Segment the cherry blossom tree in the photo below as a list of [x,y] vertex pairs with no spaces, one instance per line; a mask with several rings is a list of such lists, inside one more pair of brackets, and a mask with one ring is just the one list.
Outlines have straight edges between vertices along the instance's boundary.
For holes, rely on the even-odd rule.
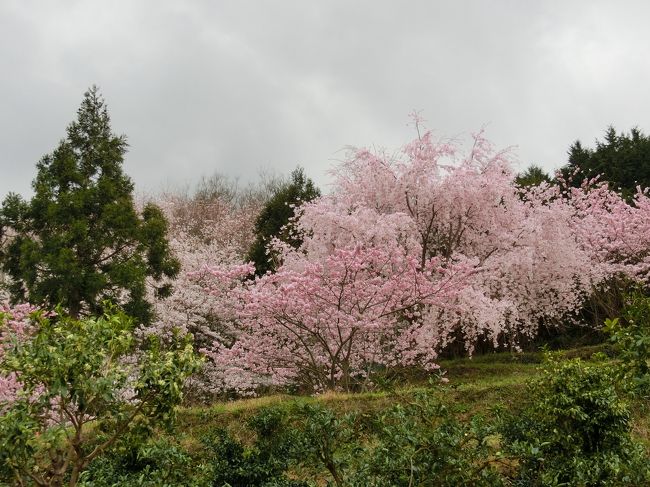
[[[219,179],[210,186],[204,184],[200,193],[193,197],[181,194],[168,194],[157,197],[156,202],[162,209],[169,222],[170,247],[181,264],[181,270],[173,285],[173,294],[164,300],[156,300],[155,314],[157,318],[153,324],[139,330],[141,335],[156,335],[169,338],[173,336],[175,327],[193,333],[195,349],[210,347],[214,342],[232,344],[234,329],[230,291],[241,283],[241,279],[218,277],[208,271],[207,265],[238,269],[254,237],[253,232],[254,221],[264,200],[264,195],[245,189],[238,193],[236,188]],[[200,372],[189,378],[186,385],[188,394],[192,398],[208,399],[220,392],[224,381],[214,363],[209,360],[204,363]],[[220,291],[211,296],[203,290],[207,287]],[[245,276],[251,273],[250,267],[246,267]]]
[[[299,382],[316,390],[351,387],[371,381],[373,369],[410,364],[433,368],[439,351],[459,338],[470,353],[481,339],[517,346],[522,337],[534,337],[542,323],[556,325],[574,314],[594,287],[606,277],[606,269],[593,263],[592,253],[575,234],[576,208],[546,183],[525,190],[515,184],[510,150],[496,151],[481,132],[474,136],[472,148],[464,154],[457,142],[434,140],[431,131],[420,135],[420,121],[416,120],[419,137],[405,146],[399,157],[363,149],[351,151],[350,157],[333,171],[335,182],[331,194],[299,207],[289,227],[304,243],[296,250],[278,240],[271,242],[272,250],[283,262],[275,275],[266,275],[229,294],[240,303],[236,313],[239,330],[232,346],[218,342],[208,354],[230,374],[233,385],[246,374],[241,389],[252,386],[251,376],[268,385]],[[220,291],[207,287],[213,296]],[[215,276],[224,271],[215,267]]]
[[633,280],[647,283],[650,278],[650,198],[647,190],[637,189],[630,204],[618,193],[609,189],[606,182],[600,182],[596,179],[585,180],[580,188],[567,188],[563,194],[566,202],[575,210],[570,223],[578,241],[588,252],[593,263],[603,268],[608,275],[621,275]]
[[623,197],[617,192],[610,189],[608,183],[595,178],[583,180],[580,187],[576,187],[558,175],[559,184],[555,188],[555,199],[560,201],[573,212],[569,223],[576,240],[589,256],[591,269],[598,269],[602,278],[585,304],[583,316],[590,322],[600,325],[604,319],[619,316],[624,305],[626,293],[633,287],[648,285],[650,276],[650,200],[646,190],[637,189],[635,194]]
[[[402,158],[392,158],[383,153],[376,154],[366,150],[355,151],[348,160],[335,170],[336,186],[329,205],[339,207],[327,211],[328,215],[345,214],[349,208],[371,209],[382,215],[400,215],[410,221],[401,237],[418,241],[409,247],[411,256],[417,250],[421,265],[429,258],[440,257],[449,263],[469,262],[476,271],[456,304],[465,310],[455,328],[463,335],[468,349],[485,333],[496,343],[499,336],[513,343],[523,335],[534,336],[541,321],[557,323],[577,308],[594,285],[603,278],[602,269],[590,266],[590,255],[573,236],[570,223],[574,215],[572,208],[554,196],[555,189],[547,185],[523,191],[514,184],[514,174],[511,169],[512,156],[509,151],[495,151],[482,133],[475,134],[472,149],[466,154],[461,154],[458,146],[444,141],[434,143],[432,133],[428,132],[405,146]],[[300,224],[307,233],[323,225],[322,201],[315,205],[304,207]],[[316,231],[308,243],[307,254],[326,251],[321,233]],[[333,229],[331,221],[329,235],[355,240],[358,232]]]
[[[440,259],[431,259],[422,270],[417,260],[402,252],[384,247],[368,247],[358,244],[352,247],[337,249],[322,260],[284,266],[274,274],[267,274],[239,293],[242,303],[241,314],[242,332],[232,347],[217,346],[210,354],[217,363],[230,368],[230,373],[237,375],[252,372],[269,379],[271,385],[297,381],[316,390],[339,388],[349,389],[360,380],[369,380],[373,367],[415,363],[435,368],[436,335],[431,335],[420,315],[422,306],[429,304],[443,307],[455,296],[471,269],[461,266],[440,267]],[[432,274],[439,274],[441,278],[431,279]]]

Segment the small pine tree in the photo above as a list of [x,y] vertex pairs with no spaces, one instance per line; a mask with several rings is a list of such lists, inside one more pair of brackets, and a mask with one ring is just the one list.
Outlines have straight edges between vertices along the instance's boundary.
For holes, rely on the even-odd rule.
[[[172,256],[167,240],[167,223],[160,209],[148,204],[139,214],[134,205],[132,180],[123,173],[122,166],[127,147],[126,138],[112,133],[107,107],[95,86],[85,93],[76,121],[69,125],[66,136],[52,154],[45,155],[37,165],[38,173],[33,183],[34,197],[27,202],[16,194],[10,194],[5,200],[0,211],[0,226],[3,234],[10,236],[0,256],[2,269],[11,277],[10,291],[14,301],[25,301],[50,307],[60,305],[74,318],[86,313],[100,314],[105,300],[120,304],[127,313],[147,323],[152,317],[151,304],[147,301],[146,280],[150,276],[156,283],[177,275],[180,263]],[[171,292],[168,284],[158,286],[157,294],[163,296]]]
[[295,206],[312,200],[320,196],[320,190],[316,187],[311,179],[306,176],[303,169],[299,167],[292,172],[290,181],[278,187],[257,218],[255,225],[255,233],[256,237],[247,255],[247,259],[255,264],[256,275],[262,275],[269,271],[274,271],[276,266],[275,262],[267,253],[267,246],[272,238],[277,237],[295,247],[299,246],[301,242],[284,231],[294,213]]
[[523,172],[518,174],[515,179],[516,184],[521,187],[537,186],[544,182],[551,182],[550,176],[539,166],[531,165]]

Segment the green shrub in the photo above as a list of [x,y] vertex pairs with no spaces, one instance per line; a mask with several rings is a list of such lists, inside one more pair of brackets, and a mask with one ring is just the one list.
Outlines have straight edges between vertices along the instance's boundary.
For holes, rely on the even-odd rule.
[[133,361],[135,350],[134,321],[121,312],[77,320],[60,315],[47,318],[40,314],[35,314],[36,332],[28,340],[17,342],[0,361],[0,373],[15,373],[22,381],[22,390],[17,399],[0,404],[0,479],[20,485],[75,486],[82,473],[125,438],[147,438],[155,427],[172,424],[176,409],[182,400],[183,381],[198,367],[199,360],[192,350],[191,336],[176,336],[166,345],[152,337],[147,349]]
[[288,426],[286,413],[279,409],[268,408],[263,410],[248,422],[248,427],[255,432],[255,440],[253,446],[247,446],[235,439],[225,430],[217,430],[203,440],[208,451],[214,474],[212,485],[216,487],[299,487],[308,486],[304,482],[294,481],[287,478],[285,473],[291,462],[299,453],[300,440],[294,430]]
[[349,478],[347,485],[358,487],[367,486],[379,487],[438,486],[457,486],[461,485],[484,486],[498,486],[503,484],[493,462],[496,454],[494,430],[479,417],[474,417],[467,423],[460,423],[453,417],[445,406],[424,395],[411,403],[396,406],[375,419],[373,436],[356,453],[358,459],[355,470]]
[[560,362],[549,358],[541,377],[530,386],[529,395],[530,403],[517,415],[511,414],[505,418],[501,426],[503,447],[515,460],[519,466],[513,485],[566,486],[646,485],[650,480],[650,464],[641,446],[633,441],[630,435],[631,425],[630,412],[616,389],[617,375],[615,368],[606,364],[587,364],[579,360]]
[[605,321],[605,331],[610,334],[611,340],[617,348],[622,364],[620,379],[625,388],[630,392],[644,396],[650,395],[650,297],[645,296],[642,292],[637,292],[628,296],[623,312],[623,320],[615,319]]
[[103,457],[92,463],[88,471],[84,472],[79,485],[86,487],[203,487],[210,486],[211,469],[204,465],[196,465],[196,461],[183,449],[167,440],[160,440],[147,442],[137,447],[126,441],[122,448],[112,451],[110,455]]
[[[247,426],[255,433],[252,445],[246,446],[224,431],[217,431],[206,440],[215,474],[213,486],[262,486],[266,487],[323,485],[315,480],[329,478],[327,485],[342,487],[461,486],[498,486],[503,484],[495,465],[497,441],[494,430],[478,417],[466,424],[458,423],[445,407],[424,394],[409,403],[398,405],[379,415],[339,414],[321,405],[301,405],[290,408],[268,408],[250,420]],[[290,480],[289,470],[310,478],[310,482]]]
[[344,480],[349,464],[360,454],[362,438],[356,424],[357,415],[349,414],[339,417],[332,410],[320,405],[305,405],[297,409],[295,416],[299,419],[296,427],[300,430],[301,454],[299,461],[302,465],[324,469],[328,472],[336,486],[340,487],[347,484]]
[[302,482],[287,483],[286,471],[290,466],[297,470],[311,473],[313,478],[329,477],[328,485],[339,487],[446,486],[470,485],[479,486],[497,486],[503,484],[494,466],[495,442],[494,431],[479,418],[475,418],[467,425],[457,422],[444,407],[426,395],[422,395],[413,402],[396,406],[379,415],[344,414],[340,415],[321,405],[303,405],[293,408],[290,415],[273,409],[267,410],[248,423],[257,432],[254,447],[247,448],[222,432],[213,450],[218,460],[214,465],[218,480],[214,485],[250,486],[293,485],[313,485]]

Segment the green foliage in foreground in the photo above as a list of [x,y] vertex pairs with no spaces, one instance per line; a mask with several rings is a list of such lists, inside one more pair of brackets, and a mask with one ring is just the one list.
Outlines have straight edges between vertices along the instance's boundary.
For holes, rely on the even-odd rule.
[[[568,356],[591,357],[596,348],[582,349],[548,358],[540,369],[528,362],[541,362],[542,354],[496,354],[445,363],[451,383],[443,387],[430,385],[369,394],[350,394],[310,398],[262,398],[184,412],[183,427],[172,432],[164,430],[174,417],[174,406],[179,403],[182,380],[197,365],[186,337],[176,337],[168,350],[155,340],[141,345],[141,355],[133,355],[132,321],[120,314],[80,321],[65,318],[41,319],[38,333],[23,345],[17,344],[2,364],[3,370],[20,372],[28,393],[0,419],[0,454],[3,479],[10,485],[40,485],[237,487],[357,487],[482,485],[487,486],[650,486],[650,456],[632,435],[633,420],[627,401],[647,408],[646,398],[624,380],[637,376],[641,368],[631,366],[638,357],[647,357],[642,341],[625,338],[645,333],[647,301],[629,300],[624,329],[610,324],[622,360],[572,359]],[[650,431],[650,426],[636,417],[637,434]]]
[[86,487],[111,487],[115,486],[130,487],[173,487],[177,486],[196,487],[211,485],[212,470],[206,466],[195,465],[192,456],[182,448],[167,439],[153,440],[142,442],[137,439],[127,438],[116,448],[103,457],[99,458],[89,466],[89,469],[82,474],[79,485]]
[[[525,403],[506,412],[501,409],[490,411],[485,392],[479,393],[483,414],[467,414],[446,396],[455,394],[455,388],[421,388],[414,391],[371,396],[380,403],[371,409],[353,394],[346,395],[339,405],[327,399],[294,399],[263,407],[250,415],[246,409],[221,410],[213,417],[202,415],[200,432],[192,432],[192,447],[183,453],[178,444],[168,446],[169,452],[159,448],[157,460],[129,462],[129,454],[102,465],[101,477],[123,479],[123,486],[157,485],[144,482],[147,472],[160,472],[168,457],[191,455],[195,473],[176,485],[230,487],[295,487],[328,485],[333,487],[444,486],[471,485],[482,486],[595,486],[604,485],[631,486],[650,485],[650,457],[631,436],[632,419],[627,404],[617,387],[617,366],[612,363],[562,359],[547,362],[531,385],[519,393],[517,401]],[[187,472],[187,457],[179,457],[179,470]],[[503,364],[477,363],[485,368]],[[463,389],[466,397],[474,389]]]
[[[453,486],[461,485],[496,486],[503,484],[490,458],[495,454],[494,443],[490,441],[494,433],[494,428],[488,425],[478,416],[467,422],[458,422],[447,408],[427,394],[419,394],[410,401],[397,405],[374,417],[363,417],[350,415],[339,418],[324,408],[306,408],[303,412],[304,418],[305,452],[309,453],[308,458],[318,461],[327,469],[337,487],[349,486],[354,487],[370,486],[379,487],[422,485]],[[356,442],[359,437],[367,439],[362,443]]]
[[[315,479],[320,479],[335,487],[379,487],[420,485],[453,486],[463,485],[496,486],[504,484],[489,455],[494,454],[494,429],[477,417],[468,424],[457,422],[445,407],[424,393],[409,403],[396,406],[378,415],[338,414],[327,408],[317,405],[303,405],[292,408],[264,408],[246,424],[254,439],[251,444],[245,444],[223,429],[216,430],[203,439],[201,473],[212,472],[210,480],[203,477],[204,485],[239,487],[306,487],[320,485]],[[134,471],[128,479],[124,473],[125,458],[115,462],[113,471],[106,465],[94,472],[101,486],[100,477],[125,479],[123,486],[151,485],[140,483],[143,474],[151,471],[150,465],[145,465],[139,474]],[[172,447],[161,458],[179,454]],[[196,485],[188,480],[184,485]],[[181,456],[181,469],[185,468]]]
[[46,317],[37,314],[35,334],[27,340],[17,342],[0,363],[2,373],[16,373],[23,385],[23,391],[16,401],[0,405],[0,481],[22,485],[60,486],[77,484],[81,474],[96,459],[102,456],[127,436],[131,441],[149,436],[154,428],[168,425],[173,421],[176,407],[182,401],[182,386],[186,377],[197,369],[199,362],[193,351],[190,336],[176,336],[165,346],[157,339],[152,339],[136,354],[132,320],[120,313],[78,321],[64,316]]
[[246,446],[234,438],[225,430],[218,430],[203,439],[214,474],[212,484],[216,486],[227,485],[234,487],[242,486],[279,487],[308,487],[306,482],[290,480],[285,474],[288,469],[302,453],[301,449],[302,443],[300,432],[289,425],[289,419],[286,411],[270,408],[262,411],[248,422],[248,426],[255,434],[255,440],[252,446]]
[[631,416],[627,405],[617,388],[617,369],[609,364],[588,364],[578,360],[562,362],[551,359],[546,366],[541,377],[530,386],[532,400],[524,409],[505,421],[502,428],[504,449],[516,460],[519,466],[513,484],[524,486],[591,486],[622,485],[637,486],[650,484],[650,462],[642,446],[631,439]]
[[622,364],[620,378],[621,382],[629,392],[647,398],[650,394],[650,298],[640,292],[628,295],[624,310],[623,319],[606,320],[605,329],[610,335],[612,341],[617,347]]

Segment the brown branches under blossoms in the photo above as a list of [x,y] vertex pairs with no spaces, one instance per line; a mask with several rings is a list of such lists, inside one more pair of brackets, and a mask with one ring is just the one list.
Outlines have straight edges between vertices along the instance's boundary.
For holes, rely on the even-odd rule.
[[421,312],[422,306],[431,305],[445,307],[452,303],[472,269],[465,266],[440,267],[440,259],[431,259],[422,273],[418,260],[396,249],[358,247],[336,250],[321,261],[305,262],[300,266],[285,266],[274,274],[267,274],[251,285],[239,291],[242,333],[231,348],[217,347],[209,353],[217,363],[244,377],[252,373],[265,377],[274,385],[298,380],[316,390],[340,388],[349,389],[359,382],[369,382],[373,367],[412,363],[418,363],[435,368],[436,333],[429,329]]

